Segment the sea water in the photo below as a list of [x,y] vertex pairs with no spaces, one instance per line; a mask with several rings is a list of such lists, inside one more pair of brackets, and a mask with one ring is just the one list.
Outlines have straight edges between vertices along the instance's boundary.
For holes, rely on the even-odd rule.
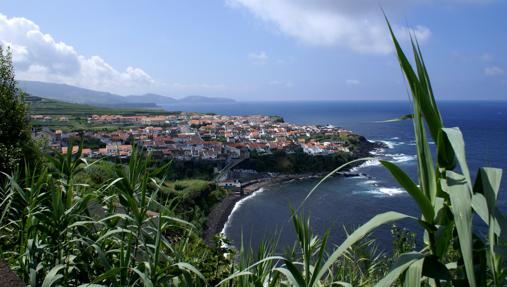
[[[365,136],[372,141],[382,141],[387,147],[373,152],[376,157],[396,163],[415,179],[417,170],[412,121],[405,121],[384,123],[380,121],[396,118],[412,112],[408,102],[397,101],[387,102],[336,102],[259,102],[206,105],[166,106],[168,110],[207,112],[229,115],[247,115],[258,114],[282,116],[287,122],[299,124],[330,124],[346,128]],[[378,160],[371,160],[352,170],[363,175],[356,177],[333,177],[318,188],[305,204],[303,210],[310,218],[313,231],[318,234],[330,231],[330,244],[339,244],[346,236],[346,230],[351,231],[379,213],[391,210],[419,216],[417,207],[405,191],[401,189],[386,170],[380,166]],[[290,208],[297,208],[318,180],[301,180],[265,188],[235,208],[224,229],[226,235],[238,246],[241,238],[255,246],[262,240],[270,238],[278,234],[280,250],[291,245],[295,239],[290,219]],[[438,103],[446,127],[458,126],[462,130],[465,140],[468,163],[474,177],[478,167],[486,166],[507,169],[507,101],[454,101]],[[389,227],[381,229],[373,235],[383,247],[389,248],[390,236]],[[500,208],[505,211],[507,206],[503,193],[507,191],[507,175],[502,180],[500,199]],[[417,225],[408,220],[399,224],[417,232],[421,232]]]

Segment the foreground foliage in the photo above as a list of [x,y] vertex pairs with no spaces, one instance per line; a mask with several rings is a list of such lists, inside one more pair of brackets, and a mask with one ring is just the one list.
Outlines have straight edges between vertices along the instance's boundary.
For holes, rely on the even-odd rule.
[[[26,170],[24,178],[3,174],[7,179],[1,190],[0,245],[1,257],[31,286],[78,286],[91,283],[112,286],[142,285],[147,286],[170,286],[184,283],[188,286],[203,285],[227,270],[229,263],[218,251],[206,247],[199,238],[193,225],[175,216],[173,206],[168,202],[160,202],[160,190],[164,181],[156,177],[165,168],[151,169],[149,158],[142,158],[141,153],[134,153],[128,165],[121,168],[99,188],[77,181],[83,171],[94,166],[80,158],[80,151],[75,155],[70,152],[50,157],[51,168],[44,166]],[[218,263],[220,267],[205,275],[195,268]]]
[[31,129],[24,102],[24,93],[17,88],[15,79],[14,70],[12,63],[12,54],[9,48],[6,52],[0,45],[0,170],[9,173],[13,172],[19,164],[23,165],[23,161],[34,162],[39,156],[37,148],[31,139]]

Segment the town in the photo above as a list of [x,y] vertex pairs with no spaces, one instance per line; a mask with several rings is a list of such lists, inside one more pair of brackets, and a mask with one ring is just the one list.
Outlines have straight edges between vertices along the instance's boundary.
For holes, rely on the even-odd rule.
[[46,115],[31,115],[32,120],[41,123],[38,128],[34,128],[34,136],[44,140],[50,148],[66,153],[68,146],[73,144],[73,152],[77,152],[79,143],[77,139],[85,138],[96,142],[93,146],[87,146],[85,140],[82,152],[83,157],[117,157],[126,158],[130,156],[133,143],[137,144],[157,158],[170,158],[178,160],[226,160],[242,158],[248,158],[251,152],[255,152],[260,155],[269,154],[275,151],[283,151],[289,153],[299,150],[312,155],[329,155],[338,152],[349,152],[347,137],[352,131],[332,126],[298,125],[284,122],[280,117],[259,115],[241,116],[233,116],[202,114],[181,112],[176,114],[166,115],[92,115],[87,117],[87,123],[89,127],[104,125],[118,127],[113,130],[98,130],[70,131],[64,132],[56,126],[44,126],[44,122],[54,121],[67,122],[70,118],[63,116],[53,117]]

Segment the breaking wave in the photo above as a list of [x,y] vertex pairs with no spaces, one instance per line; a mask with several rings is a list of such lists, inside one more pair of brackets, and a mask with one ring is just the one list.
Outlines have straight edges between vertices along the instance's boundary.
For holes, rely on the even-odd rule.
[[374,189],[365,191],[358,191],[354,193],[363,194],[367,194],[372,195],[376,197],[391,197],[399,195],[404,194],[406,191],[400,188],[393,188],[382,187]]
[[390,157],[394,163],[399,163],[416,160],[417,156],[415,155],[408,155],[401,153],[397,153],[399,154],[385,154],[386,157]]
[[226,234],[227,228],[229,227],[230,223],[230,221],[236,211],[247,201],[253,198],[263,192],[264,192],[264,188],[260,188],[251,194],[242,199],[235,203],[235,204],[227,219],[226,223],[225,223],[223,228],[221,232],[219,233],[223,234]]

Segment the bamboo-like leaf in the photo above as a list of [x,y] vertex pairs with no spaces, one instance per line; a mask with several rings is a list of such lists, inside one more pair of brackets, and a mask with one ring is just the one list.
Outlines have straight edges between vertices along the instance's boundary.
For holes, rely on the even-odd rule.
[[406,271],[405,278],[403,283],[404,287],[414,287],[421,286],[422,271],[423,269],[424,258],[420,258],[422,259],[417,260],[411,264],[409,266],[407,270]]
[[147,287],[153,287],[153,283],[152,282],[145,273],[136,268],[131,268],[131,270],[135,272],[139,277],[142,281],[144,286]]
[[198,276],[201,280],[207,284],[207,281],[203,274],[192,265],[188,263],[182,262],[180,262],[173,265],[177,266],[179,269],[183,270],[188,271]]
[[417,39],[412,38],[411,42],[418,76],[420,86],[419,91],[422,94],[419,98],[419,102],[426,122],[431,134],[434,141],[437,141],[439,132],[443,127],[443,123],[434,98],[432,88],[427,71]]
[[472,201],[471,203],[474,210],[484,222],[488,225],[489,225],[490,215],[490,213],[486,199],[484,195],[480,193],[474,193],[472,197]]
[[295,211],[299,211],[306,201],[320,185],[333,175],[344,168],[354,163],[361,162],[369,160],[373,160],[376,158],[368,157],[364,157],[366,158],[362,158],[350,161],[338,167],[332,171],[330,172],[319,181],[311,190],[305,198],[301,203],[299,207]]
[[[297,286],[303,287],[307,284],[305,284],[305,280],[302,274],[292,262],[288,260],[285,260],[285,264],[287,268],[277,268],[276,270],[284,275],[292,285]],[[309,274],[306,275],[309,276]]]
[[414,117],[414,115],[412,114],[407,114],[397,118],[391,119],[380,121],[375,121],[375,123],[385,123],[396,122],[406,120],[413,119]]
[[256,262],[243,270],[237,272],[224,279],[215,286],[219,286],[226,282],[227,282],[235,278],[245,276],[249,276],[253,274],[250,270],[256,267],[257,266],[269,261],[285,261],[285,258],[280,256],[271,256],[264,258]]
[[250,276],[254,274],[250,271],[239,271],[241,272],[236,272],[228,277],[219,282],[216,286],[220,286],[225,283],[233,279],[246,276]]
[[[390,287],[411,265],[417,262],[418,266],[421,264],[424,259],[423,255],[417,252],[411,252],[409,253],[402,254],[398,260],[389,273],[376,284],[375,283],[375,287]],[[410,281],[412,283],[417,283],[418,280],[415,278],[411,278]],[[418,286],[416,285],[407,285],[410,286]],[[420,278],[419,281],[420,284]]]
[[353,244],[357,242],[373,230],[380,226],[391,222],[409,218],[414,219],[415,218],[405,214],[391,211],[377,215],[357,229],[351,234],[347,238],[331,255],[323,265],[317,274],[315,282],[319,281],[330,268],[346,250],[350,248]]
[[459,240],[461,252],[465,266],[468,282],[471,287],[476,286],[473,261],[472,252],[472,222],[471,199],[469,185],[465,176],[451,171],[446,171],[447,178],[448,192],[451,203],[451,211],[453,213]]
[[465,146],[463,136],[459,128],[455,127],[456,128],[443,128],[442,130],[447,138],[448,141],[452,148],[457,161],[458,161],[461,171],[464,176],[466,180],[466,183],[469,187],[469,191],[472,192],[472,183],[470,174],[468,166],[466,162],[465,150]]
[[58,274],[58,272],[64,268],[65,268],[65,265],[63,263],[52,268],[47,274],[44,279],[43,284],[42,282],[42,287],[49,287],[53,286],[56,282],[62,278],[63,278],[63,275],[62,274]]
[[[423,113],[427,124],[435,141],[437,141],[438,131],[442,128],[442,123],[439,117],[436,117],[438,110],[436,110],[436,105],[433,105],[434,101],[432,93],[429,88],[429,80],[421,57],[416,57],[416,64],[418,67],[419,77],[415,72],[407,58],[394,34],[392,27],[386,17],[385,17],[398,58],[400,65],[409,85],[413,101],[413,106],[414,128],[416,140],[416,145],[418,161],[418,172],[420,184],[423,191],[427,196],[432,204],[434,203],[437,191],[435,172],[433,168],[433,162],[427,139],[423,118]],[[412,41],[413,50],[417,50],[413,41]]]
[[387,169],[388,169],[393,176],[397,181],[411,196],[415,200],[418,205],[420,210],[427,222],[433,222],[434,216],[434,209],[431,203],[425,195],[417,186],[407,174],[396,165],[392,163],[387,161],[381,160],[380,163]]
[[484,168],[480,168],[474,186],[474,193],[479,193],[484,195],[487,205],[489,211],[492,215],[496,206],[496,202],[500,188],[500,186],[502,175],[502,170],[495,168],[486,168],[482,167]]
[[97,242],[99,242],[111,236],[116,234],[123,233],[129,234],[135,237],[137,235],[132,231],[127,229],[121,228],[115,228],[117,229],[112,229],[107,231],[106,234],[102,235],[101,237],[97,239]]
[[452,280],[449,270],[450,267],[452,267],[452,264],[448,266],[444,265],[437,256],[429,255],[425,257],[423,266],[422,275],[429,278],[439,281],[439,280],[450,281]]

